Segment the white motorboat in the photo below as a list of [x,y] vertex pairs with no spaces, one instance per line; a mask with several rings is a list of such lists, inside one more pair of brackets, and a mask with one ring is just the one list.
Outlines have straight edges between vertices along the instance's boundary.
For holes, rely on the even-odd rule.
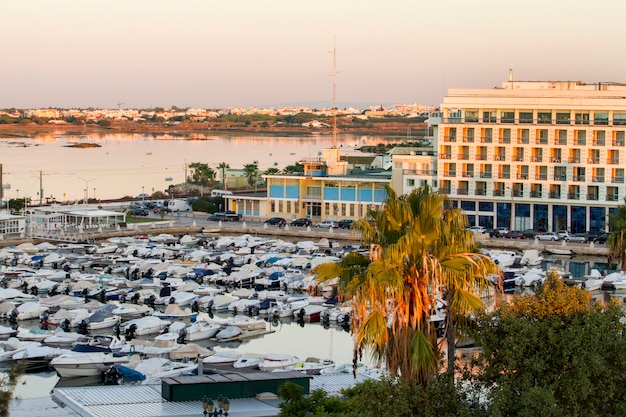
[[206,365],[215,365],[232,364],[236,361],[242,356],[242,352],[232,351],[216,351],[213,355],[203,358],[202,362]]
[[262,371],[269,372],[282,369],[285,369],[290,366],[294,366],[296,364],[301,361],[298,357],[288,354],[281,354],[272,353],[265,355],[261,363],[259,363],[259,369]]
[[180,308],[179,304],[169,304],[163,312],[154,312],[152,316],[167,320],[188,320],[195,321],[198,314],[197,312],[186,311]]
[[158,357],[155,357],[142,360],[133,367],[119,366],[115,368],[127,379],[142,385],[155,384],[160,383],[162,378],[175,377],[195,371],[198,366],[193,362],[177,362],[167,359]]
[[191,342],[199,340],[209,339],[215,336],[222,326],[216,323],[211,323],[204,321],[198,321],[184,328],[181,332],[184,333],[184,339]]
[[67,332],[60,328],[57,328],[52,335],[47,336],[42,342],[44,344],[48,346],[59,347],[69,347],[76,343],[81,337],[85,336],[75,332]]
[[295,370],[304,373],[312,375],[319,375],[323,369],[334,369],[336,364],[333,360],[327,359],[321,359],[313,357],[309,357],[302,361],[301,361],[291,366],[286,367],[287,370]]
[[232,365],[233,367],[238,369],[242,368],[246,368],[251,369],[258,368],[260,364],[266,355],[254,353],[243,353]]
[[111,311],[114,315],[118,315],[123,320],[128,320],[138,318],[152,314],[153,309],[148,306],[143,304],[121,303],[116,308]]
[[240,335],[244,332],[243,331],[240,327],[232,325],[230,325],[217,332],[216,336],[214,337],[218,340],[224,340],[231,339]]
[[55,348],[47,346],[41,346],[39,343],[33,342],[22,349],[17,350],[11,357],[12,360],[18,362],[25,367],[25,372],[39,372],[49,369],[49,364],[52,359],[65,353],[69,352],[67,349]]
[[264,319],[258,318],[252,318],[247,316],[239,315],[231,318],[225,323],[229,326],[236,326],[243,330],[252,330],[267,329],[267,323]]
[[147,316],[138,319],[134,319],[123,323],[120,327],[121,330],[128,334],[132,333],[136,336],[140,336],[159,333],[167,326],[171,324],[171,321],[167,320],[163,320],[157,317]]
[[22,304],[17,307],[17,320],[26,320],[36,318],[38,318],[44,313],[48,310],[48,307],[43,306],[37,301],[30,301]]
[[56,371],[60,377],[75,377],[96,376],[100,375],[111,366],[127,364],[129,361],[129,355],[100,352],[69,352],[56,357],[51,360],[50,364]]
[[590,272],[589,274],[584,276],[582,282],[581,287],[588,291],[593,291],[600,290],[604,284],[605,280],[600,271],[594,268]]

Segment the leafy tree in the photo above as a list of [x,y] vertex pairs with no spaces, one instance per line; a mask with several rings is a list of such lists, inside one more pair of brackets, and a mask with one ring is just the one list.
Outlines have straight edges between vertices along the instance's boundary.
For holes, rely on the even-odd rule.
[[[391,188],[386,189],[389,196],[381,210],[371,212],[368,218],[357,221],[354,226],[363,234],[363,243],[370,246],[369,259],[354,252],[337,263],[323,264],[313,269],[321,283],[339,278],[338,289],[343,298],[351,301],[353,305],[352,329],[355,338],[354,355],[356,364],[360,351],[369,349],[378,361],[384,361],[391,375],[399,375],[410,383],[426,384],[439,367],[440,347],[437,342],[437,329],[431,318],[437,308],[438,300],[444,296],[448,304],[448,313],[466,314],[484,307],[480,294],[491,284],[486,275],[496,270],[496,266],[487,256],[472,252],[474,242],[472,232],[465,230],[466,218],[460,209],[449,209],[446,195],[432,191],[429,187],[423,187],[399,199]],[[451,373],[454,366],[454,355],[448,364]],[[454,332],[454,321],[449,318],[448,323]]]
[[111,122],[111,121],[107,119],[103,119],[99,121],[98,120],[98,124],[103,127],[110,127],[112,123]]
[[273,167],[271,167],[262,173],[268,175],[272,175],[280,173],[280,169]]
[[288,165],[288,166],[284,168],[283,172],[287,174],[302,173],[304,172],[304,165],[300,163],[296,163],[293,165]]
[[494,313],[479,315],[475,341],[483,349],[466,374],[467,379],[485,387],[491,414],[495,416],[592,416],[626,415],[626,339],[624,335],[625,325],[620,321],[624,314],[616,304],[611,303],[607,306],[592,301],[590,294],[581,289],[567,286],[555,273],[551,273],[538,291],[531,295],[518,295],[510,302],[499,307]]
[[215,178],[215,171],[211,168],[205,163],[194,162],[188,165],[191,171],[191,182],[197,184],[204,186],[210,186],[214,184]]
[[227,190],[226,180],[225,171],[230,168],[230,165],[225,162],[221,162],[218,166],[218,169],[220,169],[222,174],[222,186],[224,190]]
[[12,363],[7,370],[0,374],[0,417],[10,417],[10,411],[9,407],[12,399],[14,390],[20,378],[24,373],[25,367],[16,363]]
[[255,162],[251,164],[246,164],[244,167],[244,176],[247,180],[249,186],[251,186],[251,187],[256,185],[259,177],[260,172],[259,171],[258,166]]
[[615,262],[619,262],[622,270],[626,270],[626,198],[624,199],[625,205],[619,205],[616,212],[609,214],[609,227],[611,232],[607,239],[606,243],[609,248],[609,263]]

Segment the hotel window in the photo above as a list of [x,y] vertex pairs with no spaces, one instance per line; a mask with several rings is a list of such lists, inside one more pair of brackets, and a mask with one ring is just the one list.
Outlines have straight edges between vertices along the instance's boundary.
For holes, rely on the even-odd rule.
[[476,150],[476,160],[487,160],[487,157],[488,151],[486,146],[478,146]]
[[521,112],[520,110],[519,115],[519,123],[522,124],[532,124],[533,122],[533,113],[531,112]]
[[458,159],[463,160],[468,160],[470,157],[470,153],[469,146],[459,146],[458,151]]
[[531,162],[542,162],[543,149],[541,148],[532,148],[531,151]]
[[482,131],[481,142],[484,143],[492,143],[492,140],[493,132],[492,128],[483,128]]
[[590,164],[599,164],[600,162],[600,150],[598,149],[588,149],[588,158],[587,163]]
[[605,169],[603,168],[593,168],[592,171],[592,182],[598,182],[603,183],[604,181],[605,173]]
[[415,180],[413,179],[407,179],[407,186],[410,187],[414,187],[415,185]]
[[619,154],[619,150],[608,150],[607,155],[607,164],[619,164],[620,155]]
[[575,115],[575,124],[580,125],[588,125],[589,123],[589,113],[587,112],[576,112]]
[[612,177],[611,179],[612,183],[624,183],[624,169],[622,168],[616,168],[612,169]]
[[473,143],[474,141],[474,128],[465,128],[464,131],[463,142],[469,143]]
[[558,130],[556,131],[555,144],[560,145],[567,145],[567,131],[565,130]]
[[550,162],[555,163],[561,163],[562,156],[561,155],[561,149],[559,148],[551,148],[550,153]]
[[506,147],[496,147],[495,150],[494,160],[497,161],[505,161],[506,159]]
[[513,155],[512,160],[517,162],[525,160],[524,159],[524,148],[520,147],[515,147],[513,150]]
[[606,191],[606,200],[609,201],[618,201],[619,196],[619,192],[618,187],[607,186]]
[[548,144],[548,130],[546,129],[538,129],[536,132],[536,144]]
[[599,187],[597,186],[588,186],[587,189],[588,193],[587,194],[587,200],[598,200],[599,194]]
[[536,166],[535,169],[535,179],[538,180],[547,180],[548,170],[547,171],[547,166]]
[[556,115],[556,124],[561,124],[561,125],[565,124],[569,125],[570,123],[570,119],[571,115],[570,112],[557,112]]
[[478,121],[478,110],[466,110],[465,113],[465,122],[468,123],[477,123]]
[[580,167],[577,166],[573,167],[573,180],[576,181],[585,181],[586,168],[584,167]]
[[444,137],[445,141],[452,142],[456,142],[456,128],[449,128],[446,136]]
[[625,146],[625,132],[623,131],[617,131],[613,132],[613,140],[612,145],[615,146]]
[[586,131],[582,130],[579,130],[575,131],[575,139],[574,144],[577,145],[586,145]]
[[490,164],[481,164],[480,167],[480,172],[479,174],[480,178],[492,178],[492,165]]
[[559,181],[566,181],[567,178],[566,173],[566,167],[560,166],[554,168],[554,180]]
[[514,123],[515,121],[515,112],[513,111],[502,111],[501,114],[501,123]]
[[486,110],[488,111],[483,111],[483,123],[496,123],[497,119],[497,112],[494,110]]
[[519,129],[518,132],[518,138],[517,143],[520,144],[528,144],[529,142],[529,129]]
[[626,125],[626,113],[622,112],[614,112],[613,117],[613,125],[616,126],[622,126]]
[[507,128],[505,129],[501,129],[500,132],[500,143],[506,144],[510,144],[511,142],[511,129]]
[[594,131],[594,135],[593,144],[595,146],[604,146],[605,144],[605,131],[601,130],[602,131]]
[[551,184],[550,187],[549,196],[547,197],[555,199],[560,199],[561,193],[561,186],[556,184]]
[[552,113],[549,111],[538,111],[537,116],[537,123],[540,124],[552,124]]
[[542,196],[542,184],[531,184],[530,195],[531,198],[541,198]]
[[609,121],[608,113],[606,112],[594,112],[594,125],[608,125],[608,119]]
[[581,162],[580,159],[580,149],[574,148],[570,148],[569,151],[569,155],[568,162],[571,163],[577,164]]

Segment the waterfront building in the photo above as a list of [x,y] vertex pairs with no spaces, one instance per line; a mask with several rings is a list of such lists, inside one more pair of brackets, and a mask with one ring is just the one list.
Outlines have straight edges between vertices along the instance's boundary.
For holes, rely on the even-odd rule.
[[227,197],[231,208],[244,216],[283,217],[288,220],[307,217],[316,223],[325,220],[358,219],[364,217],[368,210],[378,208],[387,198],[386,188],[391,180],[391,159],[375,155],[367,156],[358,156],[342,155],[340,148],[330,148],[324,150],[320,156],[299,161],[304,165],[304,172],[299,174],[279,174],[263,175],[267,185],[264,196],[254,195],[249,197],[239,194]]
[[481,225],[487,228],[504,227],[520,230],[553,231],[565,229],[575,233],[580,232],[606,230],[609,213],[617,208],[626,195],[624,183],[624,167],[626,160],[626,84],[607,83],[514,81],[510,72],[509,80],[492,89],[449,89],[438,112],[430,115],[429,124],[433,129],[432,140],[436,156],[436,185],[467,213],[470,225]]
[[8,213],[0,212],[0,240],[11,236],[24,237],[26,222],[25,216],[21,215],[15,215]]

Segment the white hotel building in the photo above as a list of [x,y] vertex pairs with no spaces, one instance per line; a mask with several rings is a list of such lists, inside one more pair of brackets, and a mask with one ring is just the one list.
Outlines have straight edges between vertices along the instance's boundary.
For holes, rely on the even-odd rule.
[[514,82],[511,73],[508,81],[493,89],[449,89],[438,114],[433,114],[429,122],[433,129],[433,155],[430,163],[426,153],[394,156],[394,171],[402,170],[402,184],[394,184],[396,191],[403,193],[428,181],[444,192],[466,212],[471,225],[482,225],[489,228],[504,227],[520,230],[553,231],[566,229],[573,233],[607,229],[608,214],[625,200],[624,168],[626,163],[626,85],[611,83],[587,84],[580,82]]

